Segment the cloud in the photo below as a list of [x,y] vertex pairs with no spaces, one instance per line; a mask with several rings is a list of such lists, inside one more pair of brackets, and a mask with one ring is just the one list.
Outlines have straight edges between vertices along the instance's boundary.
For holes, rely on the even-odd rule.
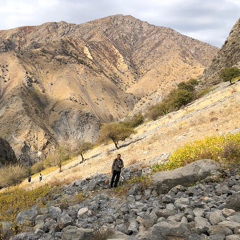
[[38,25],[47,22],[51,22],[64,21],[79,24],[88,21],[112,15],[119,14],[130,15],[155,25],[169,27],[174,29],[181,33],[198,39],[220,47],[226,39],[232,27],[239,17],[240,4],[239,0],[161,0],[106,0],[2,0],[0,10],[1,18],[0,29],[6,29],[28,25]]

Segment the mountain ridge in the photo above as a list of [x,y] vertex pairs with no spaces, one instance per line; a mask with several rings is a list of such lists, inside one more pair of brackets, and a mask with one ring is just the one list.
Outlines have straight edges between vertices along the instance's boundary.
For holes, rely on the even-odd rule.
[[[154,26],[130,16],[117,15],[77,25],[64,22],[54,23],[46,23],[39,26],[17,28],[0,32],[0,74],[2,81],[0,100],[0,106],[2,110],[0,134],[10,142],[14,144],[17,155],[21,154],[20,150],[22,143],[25,139],[31,148],[31,155],[34,151],[36,160],[38,155],[44,157],[48,151],[52,151],[58,141],[72,139],[82,139],[86,141],[95,141],[98,136],[98,132],[101,122],[116,121],[132,112],[139,112],[144,106],[144,102],[152,104],[159,100],[180,82],[195,78],[201,75],[206,66],[210,65],[211,60],[219,49],[185,36],[168,28]],[[17,144],[14,139],[19,139]],[[8,119],[12,119],[10,125]]]

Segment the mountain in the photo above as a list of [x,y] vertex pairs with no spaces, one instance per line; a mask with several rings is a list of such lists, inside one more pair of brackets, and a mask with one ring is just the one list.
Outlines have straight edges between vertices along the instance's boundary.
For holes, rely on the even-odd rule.
[[219,72],[226,67],[230,67],[235,66],[239,68],[240,68],[240,44],[239,40],[240,32],[240,18],[239,18],[231,30],[229,34],[229,36],[222,47],[217,54],[213,60],[212,64],[206,69],[201,79],[204,85],[207,86],[218,83],[221,81],[219,77]]
[[[43,157],[49,152],[53,150],[57,142],[78,139],[82,139],[86,141],[95,141],[98,136],[99,127],[102,122],[116,121],[132,112],[143,111],[149,105],[161,100],[177,83],[197,77],[203,73],[204,69],[210,65],[213,58],[217,54],[218,48],[183,35],[169,28],[155,26],[139,20],[131,16],[116,15],[78,25],[64,22],[57,22],[46,23],[39,26],[29,26],[0,31],[0,77],[1,81],[0,92],[0,136],[10,142],[17,155],[31,155],[32,162]],[[26,141],[28,152],[22,153],[24,141]]]

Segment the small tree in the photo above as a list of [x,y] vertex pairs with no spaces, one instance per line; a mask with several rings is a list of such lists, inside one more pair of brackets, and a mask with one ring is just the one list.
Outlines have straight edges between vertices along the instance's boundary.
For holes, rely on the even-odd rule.
[[89,142],[83,142],[79,147],[79,153],[82,158],[82,162],[86,161],[85,160],[83,156],[84,153],[93,148],[93,144]]
[[224,82],[230,81],[230,85],[232,83],[232,79],[237,78],[235,77],[240,77],[240,69],[239,69],[236,67],[227,67],[223,69],[220,73],[220,78],[224,81],[226,81]]
[[58,146],[53,153],[49,154],[45,160],[45,164],[48,166],[58,166],[60,173],[62,170],[62,162],[68,159],[70,155],[66,148],[62,147],[63,146]]
[[110,139],[114,142],[116,149],[119,149],[118,143],[120,142],[118,141],[123,141],[133,133],[135,132],[133,128],[129,127],[126,126],[120,123],[116,123],[112,122],[114,123],[107,123],[103,124],[100,130],[100,141],[102,142],[107,141]]

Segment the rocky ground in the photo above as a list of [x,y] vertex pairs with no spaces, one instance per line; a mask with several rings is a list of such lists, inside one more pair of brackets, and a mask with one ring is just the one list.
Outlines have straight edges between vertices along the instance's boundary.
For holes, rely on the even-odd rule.
[[[231,240],[240,239],[240,202],[239,187],[240,178],[239,171],[236,166],[229,170],[224,170],[209,160],[201,160],[181,168],[165,173],[152,173],[152,184],[144,189],[140,183],[134,183],[125,194],[118,196],[113,189],[109,189],[109,177],[105,174],[97,174],[89,178],[76,180],[69,185],[64,185],[58,193],[54,195],[54,200],[49,201],[46,207],[41,208],[37,204],[28,210],[20,212],[16,218],[16,222],[22,225],[22,230],[27,231],[11,238],[15,240],[37,240],[58,239],[69,240],[76,239],[80,240],[93,239],[117,239],[140,240],[181,240],[185,239],[198,240],[208,239],[215,240]],[[124,169],[122,175],[126,180],[134,176],[149,176],[151,169],[141,167],[136,164]],[[73,197],[80,192],[89,197],[81,201],[73,201]],[[6,232],[11,223],[2,223]]]

